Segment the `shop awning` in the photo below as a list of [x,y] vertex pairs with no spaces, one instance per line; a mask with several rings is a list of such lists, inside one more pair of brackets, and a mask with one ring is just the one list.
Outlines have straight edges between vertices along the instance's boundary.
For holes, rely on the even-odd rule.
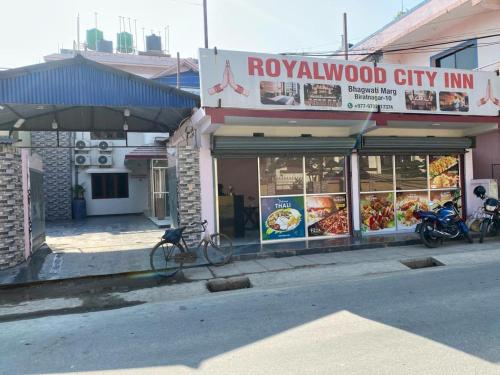
[[167,159],[167,150],[165,146],[159,145],[155,146],[141,146],[136,148],[129,152],[125,156],[125,160],[140,160],[161,159]]
[[474,139],[469,137],[390,137],[374,136],[372,137],[363,137],[359,151],[360,153],[383,154],[411,154],[420,153],[425,154],[456,153],[464,153],[466,149],[474,147]]
[[171,132],[175,130],[182,119],[190,115],[193,108],[199,106],[199,96],[128,73],[84,58],[78,54],[74,58],[60,61],[54,61],[0,72],[0,130],[16,131],[87,131],[106,130],[111,131],[124,130],[125,121],[130,132]]
[[283,154],[294,154],[298,155],[309,154],[334,154],[341,155],[350,154],[356,143],[356,139],[351,137],[232,137],[214,136],[212,146],[212,153],[217,156],[253,156]]

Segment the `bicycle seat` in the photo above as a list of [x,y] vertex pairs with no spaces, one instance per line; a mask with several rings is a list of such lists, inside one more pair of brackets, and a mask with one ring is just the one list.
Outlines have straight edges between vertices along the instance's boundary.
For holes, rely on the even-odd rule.
[[172,229],[171,228],[167,229],[162,237],[165,240],[171,243],[177,244],[180,240],[182,236],[183,231],[186,229],[186,226],[178,228]]

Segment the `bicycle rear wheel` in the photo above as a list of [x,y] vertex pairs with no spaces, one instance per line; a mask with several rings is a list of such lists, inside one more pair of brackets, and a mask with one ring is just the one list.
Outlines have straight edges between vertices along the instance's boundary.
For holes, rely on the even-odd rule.
[[182,268],[183,264],[182,262],[176,262],[175,257],[180,254],[184,252],[184,249],[178,245],[170,243],[166,241],[161,241],[155,245],[151,251],[150,256],[150,261],[151,269],[157,274],[164,277],[170,277],[175,275]]
[[216,266],[220,266],[225,264],[229,262],[233,253],[233,247],[232,242],[230,238],[224,234],[220,233],[215,233],[210,236],[210,242],[206,243],[204,249],[204,255],[208,262],[212,265]]

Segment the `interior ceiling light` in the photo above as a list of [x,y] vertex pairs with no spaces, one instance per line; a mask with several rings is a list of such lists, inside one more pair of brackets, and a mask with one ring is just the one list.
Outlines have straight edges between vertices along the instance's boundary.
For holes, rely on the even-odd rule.
[[439,126],[442,124],[438,123],[432,123],[431,126]]
[[124,111],[124,116],[126,117],[130,117],[131,114],[129,109],[127,107]]
[[0,111],[5,109],[5,107],[1,105],[0,106]]
[[26,120],[22,118],[20,118],[15,122],[14,127],[14,128],[19,129],[24,124]]
[[127,121],[125,119],[123,126],[123,131],[128,131],[129,128],[128,125]]
[[298,122],[295,120],[289,120],[288,123],[291,124],[295,124]]
[[54,119],[51,124],[51,126],[53,130],[57,130],[58,128],[58,124],[55,119]]
[[39,105],[34,108],[37,110],[43,110],[46,108],[42,105]]

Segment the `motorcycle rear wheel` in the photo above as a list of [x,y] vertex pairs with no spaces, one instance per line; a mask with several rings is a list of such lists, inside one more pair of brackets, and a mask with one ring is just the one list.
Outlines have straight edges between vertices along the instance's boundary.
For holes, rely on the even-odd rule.
[[479,242],[483,244],[484,238],[485,237],[490,236],[494,236],[498,233],[497,223],[491,219],[490,218],[486,218],[481,222],[480,227],[480,238]]
[[430,234],[426,223],[422,223],[419,234],[420,234],[420,238],[422,242],[426,247],[431,248],[436,248],[442,245],[442,239],[433,237]]

